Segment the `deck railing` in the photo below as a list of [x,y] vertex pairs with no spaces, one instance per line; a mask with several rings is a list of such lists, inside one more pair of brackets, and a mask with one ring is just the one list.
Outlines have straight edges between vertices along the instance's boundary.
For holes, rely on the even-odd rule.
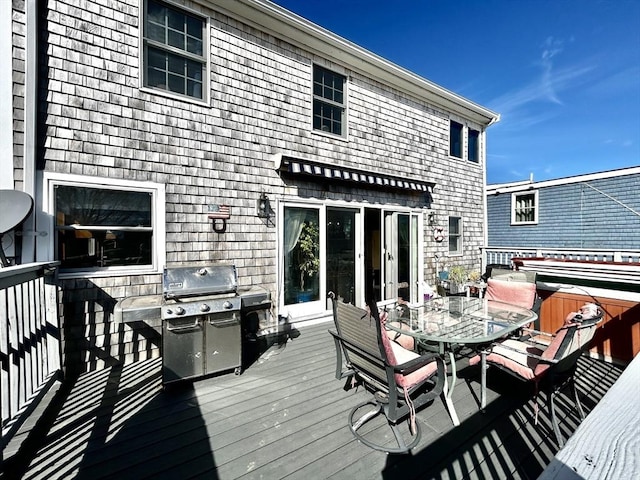
[[483,249],[483,272],[486,265],[495,264],[500,264],[509,265],[513,257],[536,258],[547,258],[569,260],[610,262],[623,262],[627,263],[640,262],[640,250],[620,250],[590,249],[564,248],[555,248],[551,249],[541,248],[496,247],[495,247],[487,247]]
[[59,376],[61,368],[60,331],[57,310],[57,289],[52,280],[58,263],[44,262],[0,268],[0,371],[2,434],[1,449],[5,447]]

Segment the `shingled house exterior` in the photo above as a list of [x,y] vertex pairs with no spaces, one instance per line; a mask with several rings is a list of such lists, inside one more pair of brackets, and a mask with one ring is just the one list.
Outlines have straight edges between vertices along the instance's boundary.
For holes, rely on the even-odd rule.
[[488,225],[488,245],[516,248],[564,248],[587,249],[636,250],[640,243],[640,166],[543,181],[526,181],[491,185],[487,185]]
[[497,114],[424,79],[266,0],[86,0],[16,0],[1,4],[3,46],[11,39],[12,49],[0,53],[13,67],[0,73],[0,92],[13,103],[0,113],[14,129],[0,132],[4,148],[2,188],[23,190],[35,197],[35,210],[14,239],[13,262],[59,260],[60,314],[64,326],[66,367],[88,370],[159,355],[160,323],[125,324],[114,321],[114,304],[123,297],[161,294],[163,267],[187,264],[234,263],[241,287],[260,286],[271,292],[274,317],[297,323],[327,317],[329,290],[361,306],[367,298],[419,300],[436,275],[436,257],[479,270],[485,235],[485,186],[486,128],[500,119]]

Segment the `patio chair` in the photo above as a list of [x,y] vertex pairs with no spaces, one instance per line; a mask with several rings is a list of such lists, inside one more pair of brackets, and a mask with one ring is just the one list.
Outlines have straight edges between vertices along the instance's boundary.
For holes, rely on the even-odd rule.
[[[532,310],[539,316],[542,300],[537,294],[535,282],[531,282],[512,280],[505,278],[493,278],[488,278],[485,298],[512,304]],[[536,328],[531,323],[526,328]]]
[[[567,386],[571,388],[579,415],[582,421],[585,417],[575,384],[575,375],[578,360],[581,354],[586,351],[603,317],[603,312],[594,304],[587,304],[578,311],[570,313],[566,318],[563,326],[554,335],[538,331],[531,330],[532,337],[527,341],[512,339],[504,339],[490,347],[486,358],[487,366],[492,365],[522,380],[535,382],[536,396],[541,386],[546,390],[548,406],[550,411],[553,430],[559,447],[563,446],[564,442],[559,429],[554,399],[557,394]],[[480,363],[482,356],[476,355],[468,361],[472,365]],[[548,344],[542,343],[545,337],[551,340]],[[536,424],[537,422],[537,402],[536,404]]]
[[[436,354],[419,355],[390,340],[382,324],[375,301],[369,305],[370,312],[345,302],[330,293],[333,305],[333,312],[336,332],[329,330],[335,341],[337,359],[336,379],[346,379],[345,390],[361,385],[374,396],[352,409],[348,417],[349,428],[357,439],[371,448],[388,453],[405,453],[417,445],[421,435],[420,425],[415,418],[415,411],[430,403],[443,392],[445,379],[445,366],[441,358]],[[393,433],[397,447],[392,445],[385,433],[382,441],[377,440],[376,431],[368,428],[365,434],[360,429],[368,422],[382,414]],[[406,419],[410,432],[403,435],[399,427]],[[373,408],[357,418],[355,416],[370,404]]]

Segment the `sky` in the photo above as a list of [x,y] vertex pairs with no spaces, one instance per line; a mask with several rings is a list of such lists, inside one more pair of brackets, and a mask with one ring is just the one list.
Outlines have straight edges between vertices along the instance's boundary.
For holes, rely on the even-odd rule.
[[274,0],[277,4],[436,84],[500,114],[501,120],[487,130],[487,184],[526,180],[540,181],[640,165],[640,0]]

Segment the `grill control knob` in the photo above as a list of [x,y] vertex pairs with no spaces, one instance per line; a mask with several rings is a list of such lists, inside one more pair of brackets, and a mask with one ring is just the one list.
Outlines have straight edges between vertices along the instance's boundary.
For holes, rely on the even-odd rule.
[[173,312],[171,308],[167,308],[166,310],[166,314],[169,315],[171,315]]
[[200,311],[203,312],[208,312],[210,309],[209,305],[208,305],[205,303],[204,303],[200,305]]
[[223,303],[223,308],[226,309],[231,309],[233,308],[233,304],[229,301],[228,300]]
[[175,315],[183,315],[185,313],[185,309],[182,307],[176,307],[175,313],[177,314]]

